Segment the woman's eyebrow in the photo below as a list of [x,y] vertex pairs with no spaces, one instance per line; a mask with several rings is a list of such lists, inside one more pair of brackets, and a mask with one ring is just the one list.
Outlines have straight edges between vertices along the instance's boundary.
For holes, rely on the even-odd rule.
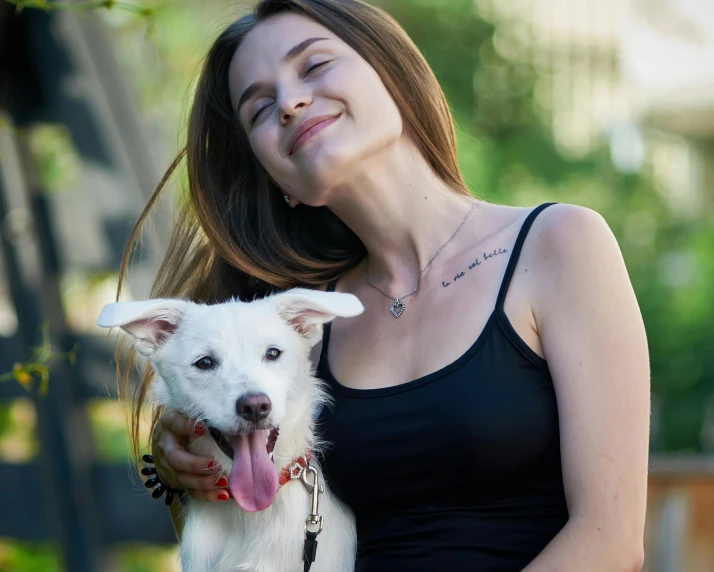
[[318,37],[312,37],[314,38],[309,38],[297,44],[290,49],[282,58],[281,63],[288,63],[292,60],[299,56],[305,49],[315,42],[323,40],[328,40],[328,38]]
[[[318,37],[313,37],[302,41],[291,48],[281,59],[281,63],[285,64],[288,63],[296,58],[312,44],[318,41],[327,40],[330,38]],[[243,104],[254,95],[254,94],[266,85],[262,82],[254,82],[243,91],[235,110],[236,114],[238,114]]]

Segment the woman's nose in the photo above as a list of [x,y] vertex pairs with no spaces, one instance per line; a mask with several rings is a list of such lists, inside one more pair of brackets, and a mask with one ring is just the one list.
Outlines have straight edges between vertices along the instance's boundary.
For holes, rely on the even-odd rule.
[[297,115],[311,104],[312,100],[312,96],[308,93],[304,91],[296,92],[280,96],[278,103],[280,113],[281,121],[284,125],[288,123]]

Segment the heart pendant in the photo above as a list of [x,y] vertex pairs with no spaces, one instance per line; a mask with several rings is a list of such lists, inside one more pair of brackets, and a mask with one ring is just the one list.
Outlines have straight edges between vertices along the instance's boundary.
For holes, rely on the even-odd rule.
[[405,303],[401,300],[398,297],[390,308],[390,313],[396,318],[400,317],[405,308]]

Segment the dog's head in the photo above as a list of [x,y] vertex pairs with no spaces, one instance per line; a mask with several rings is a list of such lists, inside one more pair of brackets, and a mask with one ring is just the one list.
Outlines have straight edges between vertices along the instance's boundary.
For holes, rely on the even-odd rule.
[[230,488],[239,505],[246,510],[262,510],[271,504],[277,490],[277,472],[271,460],[268,439],[289,416],[310,414],[321,390],[311,374],[310,349],[321,340],[322,325],[336,317],[350,317],[362,313],[363,307],[354,295],[297,288],[248,303],[236,301],[213,305],[204,305],[176,299],[159,299],[136,302],[119,302],[106,305],[99,316],[98,325],[104,327],[120,327],[134,338],[136,350],[149,360],[157,374],[153,389],[156,403],[174,408],[194,419],[204,421],[223,435],[220,445],[224,452],[234,460],[230,478]]

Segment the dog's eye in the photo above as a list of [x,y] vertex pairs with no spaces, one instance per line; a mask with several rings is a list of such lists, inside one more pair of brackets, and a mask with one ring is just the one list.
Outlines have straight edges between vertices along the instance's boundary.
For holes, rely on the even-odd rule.
[[202,370],[206,370],[214,368],[215,363],[213,359],[207,356],[205,356],[198,359],[193,365]]
[[275,360],[279,358],[282,353],[282,351],[274,347],[270,347],[266,352],[265,357],[269,360]]

